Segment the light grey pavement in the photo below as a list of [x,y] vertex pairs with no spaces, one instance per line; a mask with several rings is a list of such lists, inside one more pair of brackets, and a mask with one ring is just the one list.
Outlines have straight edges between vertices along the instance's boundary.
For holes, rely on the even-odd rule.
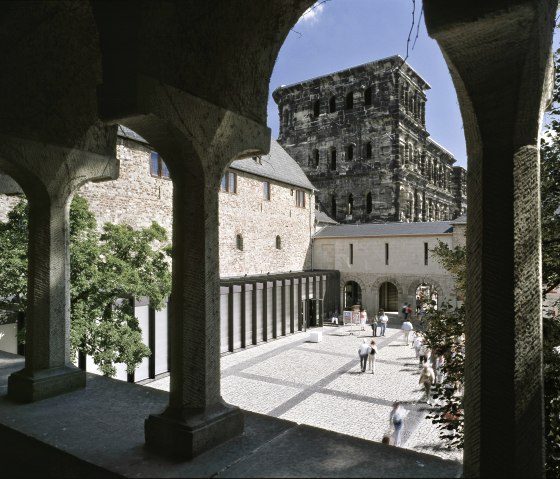
[[[366,331],[361,331],[359,326],[354,326],[352,335],[349,326],[315,328],[221,357],[222,393],[224,400],[243,409],[368,440],[379,442],[389,427],[389,415],[393,401],[401,401],[408,412],[403,433],[402,447],[443,458],[462,462],[462,451],[445,449],[445,444],[439,437],[439,429],[424,417],[431,407],[420,401],[424,392],[418,383],[420,372],[413,348],[404,344],[402,332],[394,327],[387,327],[386,336],[375,338],[379,351],[375,373],[361,373],[357,350],[363,339],[372,340],[371,326],[366,325]],[[169,376],[146,384],[146,386],[169,391]],[[309,331],[322,331],[322,342],[314,343],[309,341]]]

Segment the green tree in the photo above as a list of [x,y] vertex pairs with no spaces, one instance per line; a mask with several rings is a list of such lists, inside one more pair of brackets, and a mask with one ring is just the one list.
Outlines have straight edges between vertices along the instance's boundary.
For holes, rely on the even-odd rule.
[[[441,368],[441,381],[433,386],[433,397],[438,400],[437,405],[427,417],[440,428],[440,437],[447,440],[449,447],[462,448],[464,435],[464,417],[463,394],[464,372],[464,332],[465,310],[464,306],[454,307],[449,303],[444,302],[437,310],[434,304],[428,302],[426,312],[421,321],[421,334],[427,347],[431,350],[433,359],[439,356],[444,359]],[[438,244],[432,251],[439,263],[454,276],[457,294],[464,297],[466,282],[466,249],[463,245],[452,248],[438,240]]]
[[[558,49],[554,56],[556,68],[552,103],[547,115],[546,128],[541,141],[541,214],[543,295],[546,303],[547,294],[560,284],[560,139],[560,73],[558,67]],[[555,312],[558,308],[558,302],[546,305],[543,314],[543,350],[546,450],[546,477],[560,477],[560,318]]]
[[[76,195],[70,209],[71,297],[71,349],[75,355],[78,351],[91,356],[94,362],[105,375],[114,376],[116,372],[115,363],[125,363],[130,374],[144,358],[150,355],[150,350],[142,341],[141,330],[134,314],[131,298],[148,296],[152,307],[160,310],[171,289],[171,278],[169,264],[169,252],[166,231],[155,222],[149,227],[136,230],[127,225],[104,224],[101,234],[97,229],[96,220],[83,197]],[[0,275],[0,297],[14,297],[21,309],[25,311],[27,262],[27,202],[23,200],[10,212],[7,223],[0,223]]]

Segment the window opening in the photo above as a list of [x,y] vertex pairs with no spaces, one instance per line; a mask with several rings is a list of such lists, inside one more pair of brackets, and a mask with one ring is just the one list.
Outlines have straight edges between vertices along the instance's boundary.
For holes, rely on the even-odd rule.
[[296,190],[296,206],[299,207],[305,208],[305,192],[302,190]]
[[242,251],[243,249],[243,237],[241,234],[237,234],[236,239],[236,246],[238,250]]
[[372,144],[371,142],[367,142],[366,147],[366,157],[371,160],[373,151]]
[[336,149],[334,148],[333,147],[330,151],[330,169],[332,170],[336,170]]
[[353,259],[354,253],[353,248],[353,244],[349,244],[349,264],[353,264]]
[[427,265],[428,265],[429,252],[428,248],[428,244],[426,241],[424,244],[424,264]]
[[347,146],[347,161],[352,161],[354,157],[354,145],[351,144]]
[[366,197],[366,211],[368,214],[372,212],[372,196],[371,192],[369,192]]
[[221,181],[220,190],[223,192],[232,193],[232,194],[237,192],[237,174],[228,170],[223,176]]
[[317,168],[318,168],[319,164],[319,151],[318,149],[314,149],[313,152],[313,157],[314,167]]
[[385,243],[385,264],[388,265],[389,263],[389,244],[387,243]]
[[278,234],[276,237],[276,249],[281,249],[281,238]]
[[334,96],[332,96],[329,101],[329,113],[332,113],[336,111],[336,97]]
[[313,116],[316,118],[318,118],[320,114],[320,102],[321,101],[317,100],[313,103]]
[[364,104],[367,108],[367,106],[371,106],[372,102],[372,91],[371,87],[370,87],[366,89],[364,93]]
[[160,178],[170,179],[169,171],[167,166],[159,154],[154,151],[150,151],[150,172],[152,176]]
[[270,182],[266,181],[264,181],[263,184],[263,199],[269,201],[270,201],[271,196],[270,191]]
[[353,92],[351,92],[346,95],[346,109],[353,109],[353,104],[354,96]]
[[336,196],[333,196],[331,202],[331,214],[334,219],[336,219],[337,211]]
[[348,213],[349,215],[352,214],[353,208],[353,196],[351,193],[348,197]]

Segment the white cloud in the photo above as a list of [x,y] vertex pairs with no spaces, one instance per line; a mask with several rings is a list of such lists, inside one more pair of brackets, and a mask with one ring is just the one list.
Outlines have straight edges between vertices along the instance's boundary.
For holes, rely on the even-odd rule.
[[304,22],[310,24],[314,24],[318,22],[320,16],[324,9],[324,3],[322,0],[317,2],[303,13],[298,22]]

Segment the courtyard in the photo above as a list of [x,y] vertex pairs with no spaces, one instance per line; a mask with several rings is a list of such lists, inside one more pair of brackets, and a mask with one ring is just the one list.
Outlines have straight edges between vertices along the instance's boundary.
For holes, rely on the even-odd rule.
[[[439,430],[425,416],[431,408],[422,399],[423,391],[418,383],[420,371],[414,350],[404,343],[399,320],[393,314],[385,336],[375,338],[378,349],[376,372],[361,373],[357,351],[364,338],[369,342],[372,338],[372,330],[368,324],[364,332],[357,326],[323,326],[322,340],[317,343],[309,341],[309,331],[322,330],[316,328],[223,356],[221,360],[221,387],[224,400],[245,410],[320,428],[379,443],[389,428],[389,416],[393,402],[400,400],[407,412],[401,447],[451,460],[462,461],[462,451],[448,450],[439,436]],[[169,376],[146,384],[151,387],[164,390],[169,390]]]

